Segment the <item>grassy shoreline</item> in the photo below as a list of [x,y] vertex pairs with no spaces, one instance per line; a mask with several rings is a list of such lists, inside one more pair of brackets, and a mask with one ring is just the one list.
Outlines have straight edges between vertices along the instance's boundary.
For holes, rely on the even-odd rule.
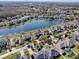
[[[58,26],[63,26],[63,24],[59,24],[57,25],[50,26],[43,28],[34,30],[25,32],[18,33],[13,35],[10,35],[7,37],[12,38],[16,38],[17,36],[21,36],[23,34],[21,33],[28,34],[31,32],[31,33],[38,32],[38,30],[45,30],[52,29]],[[74,23],[70,21],[68,23],[70,24]],[[30,21],[29,20],[29,22],[30,22]],[[5,38],[5,37],[4,36],[4,38]]]

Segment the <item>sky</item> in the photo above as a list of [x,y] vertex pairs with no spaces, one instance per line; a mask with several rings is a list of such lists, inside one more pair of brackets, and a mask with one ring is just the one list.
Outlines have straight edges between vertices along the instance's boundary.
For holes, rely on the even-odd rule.
[[55,2],[79,2],[79,0],[0,0],[1,1],[44,1]]

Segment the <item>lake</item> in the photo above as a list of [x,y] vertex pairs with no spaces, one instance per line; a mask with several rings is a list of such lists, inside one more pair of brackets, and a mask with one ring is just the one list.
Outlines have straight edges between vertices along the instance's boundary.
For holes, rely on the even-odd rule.
[[8,35],[12,35],[17,33],[30,31],[34,30],[39,29],[50,26],[64,23],[65,22],[62,22],[58,20],[48,21],[50,20],[33,20],[30,22],[26,22],[26,23],[15,27],[9,28],[3,28],[5,29],[1,28],[0,29],[0,37],[2,37]]

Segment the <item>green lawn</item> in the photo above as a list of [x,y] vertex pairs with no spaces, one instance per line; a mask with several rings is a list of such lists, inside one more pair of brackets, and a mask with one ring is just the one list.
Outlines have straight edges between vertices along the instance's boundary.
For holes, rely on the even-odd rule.
[[2,59],[14,59],[15,57],[15,55],[20,55],[20,53],[18,52],[16,53],[15,53],[4,58]]
[[16,50],[17,49],[25,47],[22,45],[18,45],[20,46],[16,46]]
[[8,52],[6,50],[2,50],[2,53],[1,51],[0,55],[2,55],[6,53]]
[[64,59],[61,55],[58,59]]
[[77,55],[72,58],[73,59],[79,59],[79,55]]
[[76,47],[71,50],[73,50],[77,53],[79,54],[79,49]]
[[14,59],[14,54],[11,55],[3,59]]
[[76,56],[73,52],[69,55],[64,56],[68,59],[72,59],[75,55]]

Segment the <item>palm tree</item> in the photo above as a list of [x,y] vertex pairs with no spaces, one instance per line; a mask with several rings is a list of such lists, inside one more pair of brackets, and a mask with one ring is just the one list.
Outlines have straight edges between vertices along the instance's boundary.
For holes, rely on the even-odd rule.
[[15,55],[14,53],[14,59],[20,59],[20,53],[18,51]]
[[47,35],[42,35],[40,38],[40,40],[46,40],[47,39]]
[[26,56],[27,56],[31,59],[32,59],[29,53],[28,49],[27,48],[24,52]]
[[20,45],[23,45],[24,41],[23,39],[23,35],[22,34],[19,38]]
[[35,38],[34,33],[30,32],[30,34],[32,37],[32,43],[36,42],[35,41]]
[[6,38],[8,49],[11,50],[10,39],[8,36]]

